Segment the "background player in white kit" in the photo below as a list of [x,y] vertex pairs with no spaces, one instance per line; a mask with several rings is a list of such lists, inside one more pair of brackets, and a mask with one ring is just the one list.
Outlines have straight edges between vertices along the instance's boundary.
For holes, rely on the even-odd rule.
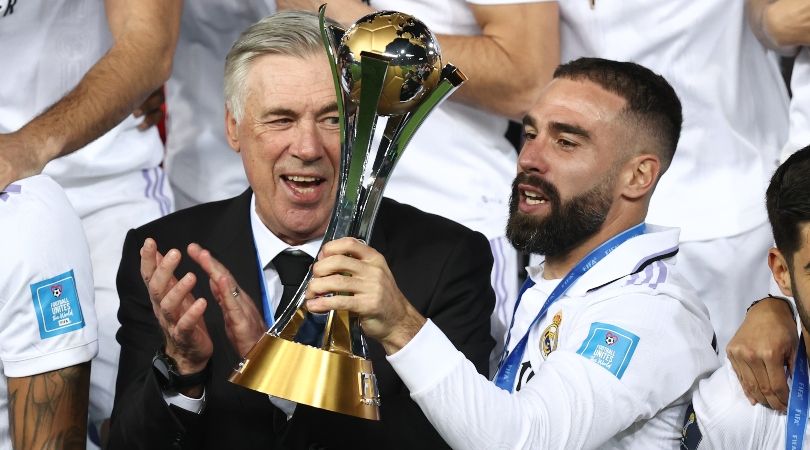
[[39,448],[70,449],[83,449],[86,438],[90,361],[97,353],[97,328],[93,302],[93,280],[87,243],[79,220],[61,188],[46,175],[38,175],[20,180],[0,191],[0,318],[0,450]]
[[[785,448],[787,422],[793,420],[796,404],[791,403],[786,414],[758,404],[750,404],[730,364],[726,363],[708,379],[701,381],[693,399],[694,415],[685,428],[688,449],[778,449]],[[767,191],[767,209],[776,244],[768,255],[768,263],[773,275],[783,294],[795,298],[804,340],[809,340],[806,324],[810,324],[810,145],[790,156],[784,164],[778,168]],[[803,438],[808,442],[806,429]]]
[[[750,307],[745,319],[727,348],[729,360],[740,378],[743,389],[751,400],[784,412],[788,399],[788,388],[783,366],[792,364],[798,342],[795,326],[795,314],[783,300],[765,298]],[[810,143],[810,2],[799,0],[747,0],[747,11],[751,28],[764,45],[786,55],[796,55],[790,81],[792,96],[790,104],[788,140],[782,148],[780,161],[784,162],[794,152]],[[780,295],[780,289],[770,276],[771,282],[770,294]]]
[[59,183],[79,216],[90,246],[90,255],[94,270],[95,298],[99,323],[99,356],[92,362],[90,414],[92,436],[97,436],[98,427],[111,413],[119,348],[114,336],[119,326],[116,315],[119,303],[115,285],[115,276],[126,231],[168,213],[172,207],[171,195],[160,167],[164,150],[156,129],[140,130],[132,111],[169,77],[182,4],[180,0],[28,0],[9,3],[0,14],[0,58],[5,82],[0,83],[0,189],[15,180],[43,171]]

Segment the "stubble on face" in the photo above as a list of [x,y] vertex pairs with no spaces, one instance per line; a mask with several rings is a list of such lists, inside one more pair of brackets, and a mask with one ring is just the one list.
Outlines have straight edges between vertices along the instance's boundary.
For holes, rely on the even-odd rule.
[[[556,258],[566,254],[598,232],[605,221],[612,205],[611,190],[614,183],[612,172],[608,174],[592,188],[566,201],[562,201],[558,189],[552,184],[544,179],[524,172],[517,175],[513,183],[506,234],[513,246],[520,251],[524,252],[544,255],[548,258]],[[549,216],[542,218],[522,213],[518,209],[521,194],[518,188],[520,183],[541,189],[551,206]]]

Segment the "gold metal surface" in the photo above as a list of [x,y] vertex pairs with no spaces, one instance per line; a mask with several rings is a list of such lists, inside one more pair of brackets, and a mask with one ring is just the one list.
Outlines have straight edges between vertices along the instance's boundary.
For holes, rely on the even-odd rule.
[[324,339],[322,347],[334,352],[349,354],[353,354],[351,346],[350,324],[349,311],[331,311],[328,322],[325,328]]
[[346,31],[338,51],[338,58],[344,74],[344,86],[354,102],[359,104],[361,83],[360,65],[362,60],[361,53],[366,52],[391,57],[376,112],[381,115],[398,115],[413,111],[419,104],[438,84],[442,68],[439,46],[434,35],[425,25],[413,16],[393,11],[385,11],[369,15],[359,20]]
[[315,407],[371,420],[379,420],[379,399],[371,362],[365,359],[343,353],[326,351],[280,338],[266,333],[253,347],[240,365],[228,379],[232,382],[274,396]]
[[305,311],[302,309],[298,309],[279,335],[282,338],[288,340],[293,341],[295,336],[305,319]]

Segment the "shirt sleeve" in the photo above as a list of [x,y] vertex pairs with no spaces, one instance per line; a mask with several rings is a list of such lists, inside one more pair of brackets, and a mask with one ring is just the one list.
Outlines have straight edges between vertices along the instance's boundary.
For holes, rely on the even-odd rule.
[[94,297],[92,272],[88,248],[80,222],[61,191],[36,192],[37,186],[23,185],[22,192],[11,211],[3,211],[4,217],[0,219],[0,234],[11,249],[0,262],[0,337],[0,358],[4,374],[8,377],[24,377],[67,367],[88,361],[97,353],[97,332],[93,301]]
[[729,361],[727,359],[722,367],[709,377],[701,381],[693,397],[693,405],[697,422],[702,436],[698,449],[703,450],[741,448],[779,448],[778,443],[784,449],[784,426],[785,416],[761,405],[751,405],[747,399]]
[[[544,366],[521,391],[513,394],[499,388],[475,371],[472,365],[462,357],[432,324],[426,324],[417,336],[405,347],[388,359],[411,391],[412,396],[437,430],[451,447],[474,449],[505,448],[523,449],[542,448],[583,448],[586,442],[574,442],[561,430],[572,429],[573,418],[577,418],[577,427],[591,427],[579,419],[593,417],[594,412],[607,405],[591,390],[579,391],[578,387],[590,383],[601,385],[603,391],[613,383],[607,370],[596,371],[587,360],[576,355],[559,358],[555,367]],[[631,396],[621,385],[609,388],[618,388],[625,397]],[[604,441],[607,437],[601,435],[593,438]],[[602,427],[601,432],[607,431],[607,427]],[[615,392],[611,397],[619,397]]]
[[[535,376],[518,392],[511,394],[476,373],[471,364],[458,354],[436,328],[428,323],[409,344],[388,359],[410,390],[412,396],[445,440],[454,448],[595,448],[636,422],[655,415],[659,410],[687,395],[696,378],[717,366],[710,347],[711,329],[696,333],[695,327],[709,324],[677,316],[689,313],[670,300],[653,315],[642,305],[651,303],[651,295],[640,295],[633,298],[623,297],[624,314],[610,312],[617,306],[608,302],[595,310],[582,314],[566,333],[572,336],[569,343],[559,348],[535,369]],[[591,313],[602,322],[613,323],[639,337],[635,353],[620,377],[579,353],[594,321]],[[636,318],[646,318],[647,326],[634,326],[639,321],[621,322],[629,310],[636,310]],[[661,325],[661,320],[669,321],[670,325]]]

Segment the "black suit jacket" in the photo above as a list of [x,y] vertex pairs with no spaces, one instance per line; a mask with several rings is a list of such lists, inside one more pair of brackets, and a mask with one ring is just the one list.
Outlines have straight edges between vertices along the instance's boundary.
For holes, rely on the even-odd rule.
[[[121,351],[110,437],[110,449],[233,449],[314,448],[444,448],[444,443],[409,396],[407,389],[386,360],[381,345],[369,341],[369,350],[380,389],[382,421],[374,422],[298,405],[290,422],[269,400],[268,396],[230,383],[226,380],[240,358],[227,340],[221,311],[214,302],[205,273],[185,255],[175,275],[194,272],[198,279],[193,295],[210,300],[204,318],[215,349],[211,361],[212,377],[205,387],[206,409],[199,415],[166,404],[152,370],[151,359],[164,340],[140,275],[140,249],[145,238],[154,237],[162,254],[175,247],[185,254],[187,244],[195,241],[211,251],[232,273],[241,287],[257,302],[261,302],[259,272],[249,216],[251,190],[237,197],[185,209],[128,232],[116,282],[121,302],[118,316],[122,326],[117,335]],[[434,321],[484,375],[492,345],[489,322],[495,299],[489,283],[492,259],[486,238],[454,222],[384,198],[370,244],[384,255],[402,292],[420,313]]]

